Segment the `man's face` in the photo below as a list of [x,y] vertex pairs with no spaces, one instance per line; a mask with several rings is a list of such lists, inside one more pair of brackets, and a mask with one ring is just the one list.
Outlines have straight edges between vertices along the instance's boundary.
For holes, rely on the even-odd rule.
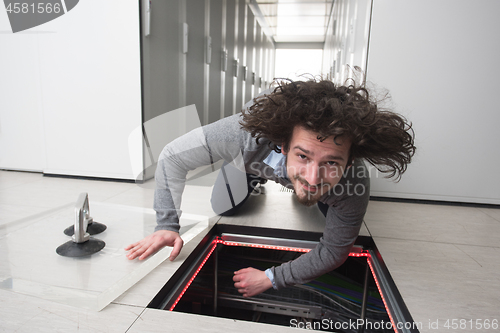
[[310,206],[318,202],[322,195],[326,193],[331,189],[339,182],[348,163],[351,141],[343,137],[336,138],[336,144],[331,136],[322,142],[317,139],[318,134],[301,126],[295,126],[293,133],[288,152],[282,151],[287,157],[287,170],[288,176],[292,183],[299,201],[306,206]]

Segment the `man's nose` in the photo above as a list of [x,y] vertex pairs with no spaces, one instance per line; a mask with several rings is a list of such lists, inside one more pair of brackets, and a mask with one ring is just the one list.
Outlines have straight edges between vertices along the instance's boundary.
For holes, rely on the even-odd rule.
[[320,184],[321,182],[320,168],[314,163],[309,163],[306,168],[304,178],[308,183],[310,185],[314,186]]

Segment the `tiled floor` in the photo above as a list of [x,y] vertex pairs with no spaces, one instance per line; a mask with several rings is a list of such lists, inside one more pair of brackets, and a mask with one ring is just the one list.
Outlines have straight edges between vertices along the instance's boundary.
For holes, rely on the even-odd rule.
[[[487,332],[498,331],[500,296],[500,209],[456,206],[379,202],[371,201],[365,218],[367,226],[389,269],[415,321],[420,322],[423,326],[420,332]],[[439,322],[439,329],[434,329],[435,322]],[[446,329],[447,322],[452,328]],[[454,324],[459,325],[453,330]]]
[[[494,332],[492,324],[500,319],[499,309],[500,303],[500,209],[371,201],[365,219],[366,227],[363,231],[372,235],[395,282],[415,321],[421,324],[420,332]],[[81,192],[88,192],[90,202],[95,201],[147,208],[152,208],[154,186],[125,183],[47,177],[34,173],[0,171],[0,235],[7,231],[12,224],[71,203],[75,202]],[[34,315],[22,325],[26,328],[35,328],[37,322],[64,317],[57,313],[72,308],[55,305],[52,310],[38,306],[38,300],[0,290],[0,300],[16,307],[24,307]],[[209,202],[211,188],[206,186],[188,186],[183,199],[183,209],[185,213],[208,215],[213,215]],[[101,312],[89,316],[114,318],[110,322],[114,328],[110,331],[125,332],[142,310],[132,307],[123,307],[113,304]],[[58,325],[64,332],[69,326],[91,332],[100,331],[88,323],[80,325],[74,322]],[[0,311],[0,332],[7,317],[15,321],[3,304]],[[484,328],[487,320],[490,328]],[[438,320],[439,330],[434,327]],[[449,330],[444,326],[448,320]],[[121,323],[115,326],[114,319]]]

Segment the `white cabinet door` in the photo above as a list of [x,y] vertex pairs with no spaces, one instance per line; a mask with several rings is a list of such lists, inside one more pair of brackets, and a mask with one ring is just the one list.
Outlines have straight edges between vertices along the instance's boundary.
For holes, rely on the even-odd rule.
[[78,175],[111,178],[133,178],[129,153],[128,138],[134,129],[141,125],[141,104],[139,26],[138,3],[132,0],[126,1],[116,0],[110,1],[88,0],[79,2],[77,6],[66,15],[45,25],[46,30],[56,31],[53,33],[40,35],[40,57],[44,114],[44,125],[46,141],[46,173]]
[[42,171],[44,167],[44,151],[41,106],[40,71],[39,60],[38,35],[33,33],[26,33],[12,34],[7,12],[0,7],[0,45],[1,49],[0,56],[0,168],[4,169],[17,170]]
[[500,1],[474,2],[464,0],[448,1],[434,1],[430,0],[412,1],[374,1],[367,71],[367,79],[388,89],[392,96],[395,109],[413,122],[416,135],[417,151],[413,162],[399,184],[379,178],[372,177],[372,195],[391,197],[500,204],[500,178],[498,174],[500,133],[497,128],[500,121],[498,97],[500,69],[500,44],[498,34],[500,23],[496,16],[500,9]]
[[[140,41],[139,28],[139,6],[137,1],[129,0],[88,0],[80,2],[70,11],[54,20],[23,32],[1,35],[2,40],[10,40],[10,55],[0,58],[14,61],[11,66],[2,61],[1,67],[9,69],[8,81],[16,83],[16,88],[9,88],[13,95],[9,96],[2,90],[2,101],[5,97],[11,110],[25,111],[26,115],[9,116],[10,124],[6,124],[3,110],[0,119],[2,127],[7,126],[22,130],[15,135],[7,138],[7,143],[1,145],[1,153],[19,150],[15,157],[18,169],[42,169],[44,173],[127,179],[134,179],[133,169],[142,167],[142,143],[133,144],[131,149],[136,151],[131,154],[129,148],[129,135],[142,123],[141,108]],[[31,165],[20,160],[20,156],[32,156],[33,160],[41,159]],[[29,144],[20,141],[18,137],[29,137]],[[30,45],[26,42],[28,36],[34,37]],[[2,86],[9,83],[2,76]],[[130,155],[141,157],[131,161]],[[29,58],[32,62],[26,62],[24,58]],[[9,166],[1,161],[3,167]],[[140,165],[133,168],[132,163]],[[34,117],[41,113],[43,117]],[[29,47],[34,51],[29,53]]]

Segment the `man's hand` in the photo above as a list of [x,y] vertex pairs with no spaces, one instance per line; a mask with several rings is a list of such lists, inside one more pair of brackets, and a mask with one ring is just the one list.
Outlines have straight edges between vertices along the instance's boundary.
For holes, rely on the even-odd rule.
[[129,245],[124,249],[130,252],[126,255],[129,260],[135,259],[137,256],[141,260],[146,259],[148,256],[166,246],[172,246],[173,249],[170,255],[170,261],[173,261],[181,251],[183,245],[183,241],[177,232],[170,231],[164,230],[159,230],[146,237],[140,241]]
[[234,286],[237,288],[239,293],[243,294],[243,297],[250,297],[259,294],[272,287],[272,284],[270,280],[266,275],[264,271],[261,271],[250,267],[248,268],[242,269],[234,273],[233,281],[235,282]]

